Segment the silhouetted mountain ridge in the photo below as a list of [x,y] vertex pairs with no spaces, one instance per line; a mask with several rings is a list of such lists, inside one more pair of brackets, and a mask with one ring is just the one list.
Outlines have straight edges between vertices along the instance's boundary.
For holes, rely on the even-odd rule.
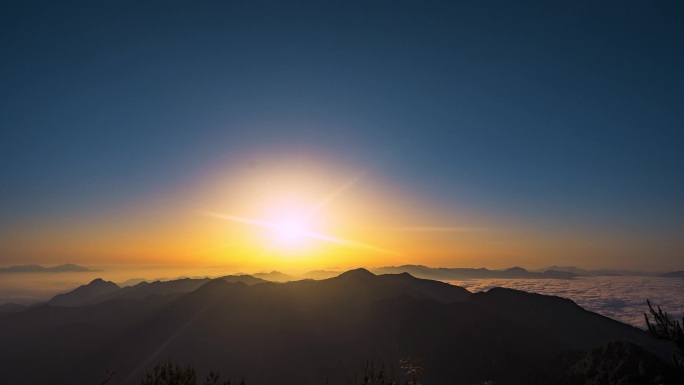
[[88,284],[79,287],[70,292],[63,294],[58,294],[46,303],[51,305],[62,306],[78,306],[91,303],[95,301],[99,298],[118,291],[122,289],[114,283],[97,278]]
[[666,273],[660,275],[661,277],[678,278],[684,278],[684,271],[675,271]]
[[396,274],[406,272],[416,277],[437,280],[455,280],[485,278],[506,278],[529,279],[541,278],[556,279],[572,279],[577,275],[573,273],[553,270],[548,270],[541,272],[532,272],[520,267],[514,267],[503,270],[491,270],[484,268],[435,268],[419,265],[404,265],[400,266],[381,267],[373,270],[375,274]]
[[44,267],[39,265],[32,264],[28,265],[24,265],[12,266],[4,268],[0,268],[0,273],[44,273],[75,272],[80,272],[101,271],[87,268],[73,264],[64,264],[52,267]]
[[[103,302],[114,299],[142,299],[152,296],[163,296],[171,294],[192,292],[212,280],[209,278],[182,278],[174,280],[166,281],[141,282],[133,286],[121,287],[111,282],[104,281],[98,278],[86,285],[81,286],[68,293],[60,294],[56,296],[46,303],[57,306],[81,306],[90,305]],[[217,279],[229,282],[243,282],[251,285],[268,282],[248,275],[229,275]]]
[[[91,384],[100,380],[103,368],[116,368],[118,385],[138,384],[144,372],[158,362],[168,358],[195,365],[199,371],[217,370],[231,378],[245,378],[251,383],[274,384],[346,384],[350,374],[358,372],[359,364],[370,360],[391,364],[406,356],[422,357],[425,369],[420,382],[427,384],[463,384],[493,380],[498,384],[548,384],[559,373],[563,373],[593,348],[614,341],[630,341],[662,356],[668,357],[669,350],[641,330],[584,310],[570,300],[507,289],[496,289],[471,295],[466,289],[440,282],[420,279],[407,274],[375,275],[364,269],[357,269],[326,280],[307,280],[284,283],[261,283],[252,285],[220,279],[206,280],[191,292],[148,296],[143,299],[115,298],[87,306],[67,307],[44,305],[0,317],[0,384]],[[85,286],[99,287],[107,282],[96,282]]]
[[296,280],[295,276],[290,275],[277,271],[273,271],[266,273],[260,273],[252,274],[253,277],[262,279],[267,281],[280,282],[284,282]]
[[657,276],[658,274],[649,272],[620,269],[584,269],[573,266],[552,266],[545,269],[538,270],[540,271],[546,271],[550,270],[573,273],[578,276]]

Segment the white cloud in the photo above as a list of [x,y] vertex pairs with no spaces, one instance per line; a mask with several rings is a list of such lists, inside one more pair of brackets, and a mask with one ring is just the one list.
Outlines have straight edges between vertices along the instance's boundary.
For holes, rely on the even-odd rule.
[[672,316],[680,320],[684,311],[684,280],[675,278],[641,277],[584,277],[571,280],[539,279],[480,279],[461,281],[448,281],[453,284],[464,287],[472,292],[486,291],[493,287],[504,287],[542,294],[559,296],[571,299],[581,306],[586,309],[641,328],[646,328],[643,313],[649,311],[645,300],[649,299],[653,305],[659,305]]

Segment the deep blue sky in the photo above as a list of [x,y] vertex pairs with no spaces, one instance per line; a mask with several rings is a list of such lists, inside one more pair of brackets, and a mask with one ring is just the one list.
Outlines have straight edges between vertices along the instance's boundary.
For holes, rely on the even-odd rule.
[[381,164],[379,172],[389,180],[420,187],[424,199],[445,202],[454,199],[491,212],[589,228],[619,228],[660,237],[678,248],[684,235],[684,8],[682,1],[636,2],[508,2],[500,1],[388,2],[260,2],[256,1],[212,2],[47,2],[13,1],[0,4],[0,226],[11,227],[40,218],[87,210],[172,188],[231,153],[249,148],[312,149],[355,164]]

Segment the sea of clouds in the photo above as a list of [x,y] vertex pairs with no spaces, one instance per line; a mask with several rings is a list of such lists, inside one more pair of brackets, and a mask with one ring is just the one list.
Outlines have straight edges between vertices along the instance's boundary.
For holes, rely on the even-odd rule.
[[678,278],[621,276],[617,277],[583,277],[570,280],[546,279],[477,279],[448,282],[468,289],[472,292],[486,291],[494,287],[503,287],[548,295],[558,296],[571,299],[583,308],[640,328],[646,328],[644,313],[649,311],[646,300],[650,300],[652,305],[658,305],[672,316],[681,321],[684,311],[684,279]]

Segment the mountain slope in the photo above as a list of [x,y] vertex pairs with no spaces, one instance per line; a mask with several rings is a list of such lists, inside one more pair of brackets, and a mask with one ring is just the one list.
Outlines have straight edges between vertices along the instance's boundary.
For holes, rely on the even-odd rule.
[[[46,303],[56,306],[79,306],[92,305],[114,299],[144,299],[150,296],[164,296],[179,293],[187,293],[197,289],[211,280],[210,278],[201,278],[197,279],[185,278],[167,281],[156,281],[149,283],[144,281],[132,286],[128,286],[122,288],[113,283],[97,279],[86,285],[81,286],[68,293],[58,295]],[[219,278],[229,282],[242,282],[251,285],[267,282],[267,281],[247,275],[232,275]]]
[[684,378],[677,370],[638,346],[627,342],[612,342],[592,350],[568,370],[557,382],[560,385],[651,385],[684,383]]
[[122,290],[119,286],[112,282],[102,280],[98,278],[86,285],[81,286],[68,293],[57,295],[47,302],[48,304],[56,306],[80,306],[86,304],[92,303],[99,298]]
[[171,359],[195,365],[199,371],[218,370],[224,377],[265,384],[344,384],[366,359],[391,365],[406,356],[422,357],[425,369],[420,382],[460,384],[494,380],[498,384],[546,384],[551,377],[550,368],[568,368],[593,347],[615,340],[629,340],[657,352],[662,348],[643,331],[584,310],[569,300],[506,290],[498,290],[472,295],[460,287],[418,279],[407,274],[377,276],[361,268],[323,281],[300,281],[281,284],[265,283],[250,286],[242,282],[231,283],[221,279],[210,280],[192,292],[161,296],[148,296],[144,300],[116,299],[94,305],[70,308],[45,306],[0,316],[0,383],[25,384],[89,384],[98,382],[104,369],[117,369],[117,384],[138,384],[145,371],[161,360]]

